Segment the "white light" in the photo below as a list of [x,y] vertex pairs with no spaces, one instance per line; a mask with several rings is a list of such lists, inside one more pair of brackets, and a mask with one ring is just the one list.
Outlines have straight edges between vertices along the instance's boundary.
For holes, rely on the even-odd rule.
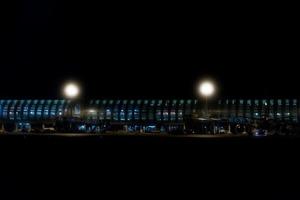
[[89,113],[96,113],[96,110],[91,109],[90,111],[89,109]]
[[204,82],[200,84],[199,90],[202,95],[206,96],[210,96],[214,93],[215,89],[213,84],[212,83],[207,81],[208,82]]
[[72,98],[76,98],[74,97],[78,96],[79,92],[79,90],[78,86],[72,83],[68,84],[65,86],[64,92],[67,97]]

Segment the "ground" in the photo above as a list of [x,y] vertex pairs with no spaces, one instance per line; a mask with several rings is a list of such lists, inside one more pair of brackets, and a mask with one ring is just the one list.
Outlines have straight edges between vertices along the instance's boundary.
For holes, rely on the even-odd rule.
[[107,135],[56,134],[30,135],[13,134],[13,135],[0,135],[1,180],[4,185],[0,190],[15,195],[33,196],[42,198],[49,195],[56,199],[62,194],[68,199],[72,197],[77,197],[81,195],[81,199],[90,199],[95,196],[99,198],[108,194],[113,198],[121,194],[123,198],[142,198],[146,196],[150,198],[171,198],[180,197],[184,199],[189,199],[193,196],[198,197],[208,194],[212,197],[233,195],[237,196],[242,193],[258,198],[258,192],[264,192],[266,197],[281,196],[285,199],[290,195],[298,192],[297,185],[299,174],[298,153],[300,149],[300,138],[293,137],[259,137],[237,136],[177,136],[121,135],[117,134]]

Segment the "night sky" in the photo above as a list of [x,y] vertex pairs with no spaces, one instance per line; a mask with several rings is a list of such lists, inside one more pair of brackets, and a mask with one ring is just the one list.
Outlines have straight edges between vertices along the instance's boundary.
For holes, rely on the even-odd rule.
[[292,12],[282,12],[267,6],[249,8],[242,5],[239,10],[228,5],[197,5],[134,3],[119,4],[115,3],[108,5],[82,1],[70,1],[72,2],[50,0],[39,1],[27,0],[0,6],[1,22],[0,65],[1,69],[0,88],[0,98],[60,98],[60,86],[67,80],[76,80],[81,82],[84,89],[84,97],[89,98],[188,98],[195,97],[194,86],[199,78],[208,76],[216,79],[220,87],[219,96],[250,97],[299,97],[298,83],[299,49],[299,39],[298,23]]

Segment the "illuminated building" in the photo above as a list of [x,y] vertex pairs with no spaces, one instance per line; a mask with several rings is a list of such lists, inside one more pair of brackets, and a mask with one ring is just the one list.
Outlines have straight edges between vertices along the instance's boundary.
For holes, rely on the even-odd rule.
[[[118,100],[105,99],[101,100],[92,100],[87,103],[80,105],[74,103],[70,100],[0,100],[0,117],[1,121],[24,121],[28,122],[38,120],[53,120],[62,117],[68,117],[72,116],[84,118],[88,120],[108,121],[125,124],[130,122],[143,123],[158,123],[173,124],[182,123],[185,116],[196,114],[200,116],[203,110],[203,101],[193,99],[185,100],[181,99],[163,100],[155,100],[151,99],[145,100]],[[265,118],[298,122],[299,116],[299,103],[298,99],[223,99],[217,101],[211,102],[209,106],[209,110],[212,117],[228,119],[241,118],[255,120]]]

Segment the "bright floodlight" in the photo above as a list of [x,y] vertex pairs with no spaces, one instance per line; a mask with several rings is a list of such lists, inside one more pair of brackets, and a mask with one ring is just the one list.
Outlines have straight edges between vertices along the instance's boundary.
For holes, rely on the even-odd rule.
[[78,96],[79,92],[79,88],[76,84],[72,83],[70,83],[66,85],[64,89],[64,91],[65,95],[69,98],[74,98]]
[[215,89],[213,83],[209,82],[210,81],[206,81],[202,83],[201,82],[199,89],[199,90],[201,94],[202,95],[206,97],[210,96],[214,93]]

